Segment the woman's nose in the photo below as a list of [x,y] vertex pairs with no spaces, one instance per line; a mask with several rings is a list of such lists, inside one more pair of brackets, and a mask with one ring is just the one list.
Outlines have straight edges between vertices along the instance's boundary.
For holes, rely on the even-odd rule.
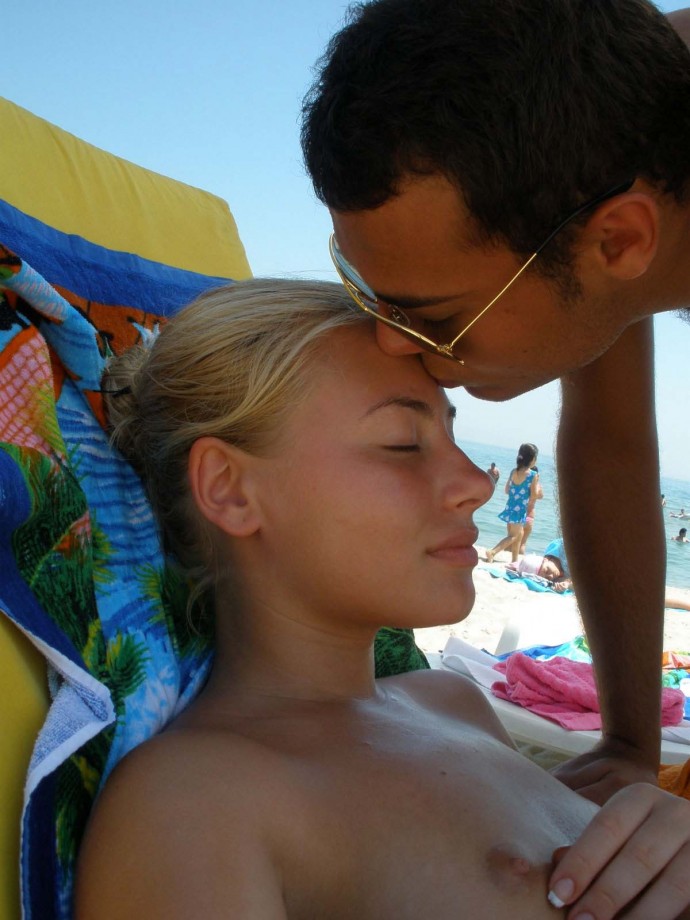
[[472,512],[485,504],[493,496],[495,485],[492,479],[485,471],[474,464],[460,448],[456,449],[460,457],[460,462],[456,462],[455,471],[451,485],[447,494],[450,503],[455,507],[470,504]]

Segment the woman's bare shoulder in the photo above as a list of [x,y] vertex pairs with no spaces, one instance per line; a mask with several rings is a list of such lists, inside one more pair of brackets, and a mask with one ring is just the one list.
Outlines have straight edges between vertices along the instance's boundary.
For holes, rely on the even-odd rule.
[[[80,851],[76,894],[77,918],[112,920],[135,917],[217,916],[216,901],[227,911],[229,903],[251,901],[260,887],[266,892],[261,912],[236,913],[242,917],[283,917],[278,908],[282,905],[277,877],[265,844],[264,824],[267,818],[261,779],[262,759],[257,746],[229,733],[172,729],[135,748],[113,771],[96,803]],[[220,860],[226,869],[218,873]],[[248,888],[250,878],[258,883]]]
[[140,800],[154,804],[159,802],[167,808],[200,799],[220,783],[236,788],[255,777],[266,758],[266,749],[239,734],[216,728],[188,728],[178,729],[173,726],[134,749],[117,766],[108,780],[99,801],[99,808],[110,802],[122,798]]

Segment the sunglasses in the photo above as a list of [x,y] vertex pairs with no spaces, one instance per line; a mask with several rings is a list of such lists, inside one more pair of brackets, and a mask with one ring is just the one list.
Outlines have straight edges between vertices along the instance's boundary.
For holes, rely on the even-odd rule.
[[394,329],[426,350],[450,359],[461,365],[465,362],[454,354],[455,347],[460,340],[474,325],[507,291],[562,229],[580,215],[607,200],[630,189],[634,181],[632,180],[619,184],[579,206],[554,229],[498,293],[451,341],[445,344],[432,340],[420,330],[424,328],[425,320],[410,313],[397,306],[378,297],[343,255],[333,233],[329,240],[329,251],[336,270],[349,295],[357,306],[377,320]]

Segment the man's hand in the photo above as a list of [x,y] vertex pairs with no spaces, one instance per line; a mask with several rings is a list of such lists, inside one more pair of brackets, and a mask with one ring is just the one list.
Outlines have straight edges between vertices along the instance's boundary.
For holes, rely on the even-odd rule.
[[590,751],[560,765],[551,771],[559,780],[585,798],[602,805],[616,793],[628,785],[639,783],[657,784],[657,776],[654,764],[638,751],[623,743],[612,740],[604,740]]
[[625,788],[612,797],[595,817],[572,847],[554,853],[556,865],[549,881],[549,899],[554,906],[570,908],[567,916],[588,917],[605,920],[623,915],[629,920],[673,920],[690,916],[686,910],[690,904],[690,802],[646,784],[638,784]]

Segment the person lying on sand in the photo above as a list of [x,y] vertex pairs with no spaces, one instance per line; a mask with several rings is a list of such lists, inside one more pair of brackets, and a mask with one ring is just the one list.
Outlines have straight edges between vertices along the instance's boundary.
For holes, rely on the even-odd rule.
[[213,605],[217,651],[210,679],[198,698],[163,733],[132,751],[113,772],[95,807],[81,850],[76,889],[76,920],[219,918],[270,920],[277,918],[454,918],[532,920],[556,916],[552,905],[571,905],[598,918],[620,916],[669,920],[680,915],[690,899],[690,803],[642,783],[624,788],[600,809],[518,754],[477,687],[456,673],[426,670],[374,681],[372,646],[380,626],[420,627],[457,622],[472,610],[476,531],[472,514],[491,496],[492,484],[453,441],[453,407],[417,357],[390,357],[378,349],[369,319],[349,311],[343,289],[328,283],[256,280],[209,292],[173,319],[152,345],[115,360],[106,382],[115,441],[142,474],[169,550],[198,585],[197,602]]
[[557,556],[549,554],[526,554],[516,563],[509,563],[506,567],[525,577],[536,576],[549,582],[551,587],[559,593],[568,590],[572,587],[572,581],[565,573],[562,562]]

